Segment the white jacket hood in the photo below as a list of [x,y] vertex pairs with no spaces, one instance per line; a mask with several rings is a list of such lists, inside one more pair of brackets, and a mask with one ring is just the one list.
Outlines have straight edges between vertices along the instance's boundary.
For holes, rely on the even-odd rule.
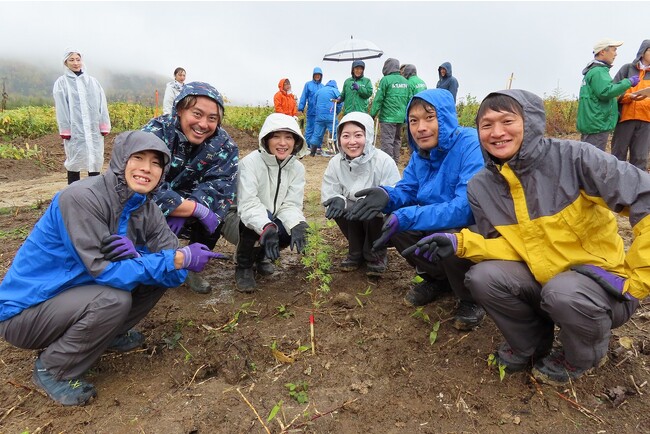
[[365,131],[365,137],[366,137],[363,154],[350,162],[355,165],[364,163],[370,159],[377,149],[374,146],[374,123],[372,117],[366,113],[362,112],[351,112],[343,117],[340,122],[337,131],[337,138],[340,156],[345,159],[346,156],[340,143],[341,132],[345,123],[352,122],[362,125]]
[[296,140],[292,154],[300,156],[302,151],[306,148],[305,143],[305,139],[296,120],[291,116],[280,113],[271,113],[266,119],[259,133],[259,148],[260,152],[271,155],[266,142],[267,136],[276,131],[288,131],[294,134]]

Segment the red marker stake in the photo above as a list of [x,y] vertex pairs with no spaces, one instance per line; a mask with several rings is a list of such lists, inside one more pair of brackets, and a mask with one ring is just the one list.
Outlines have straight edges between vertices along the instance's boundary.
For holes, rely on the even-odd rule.
[[314,335],[315,337],[314,330],[314,314],[312,313],[309,318],[310,324],[310,334],[312,351],[312,355],[315,355],[315,342]]

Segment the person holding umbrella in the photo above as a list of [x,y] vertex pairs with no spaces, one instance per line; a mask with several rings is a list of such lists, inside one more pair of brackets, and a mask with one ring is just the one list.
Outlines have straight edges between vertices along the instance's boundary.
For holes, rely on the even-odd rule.
[[341,93],[340,99],[344,106],[344,114],[346,115],[352,112],[368,112],[368,100],[373,92],[373,86],[371,81],[364,76],[365,64],[362,60],[356,60],[352,62],[351,73],[351,77],[345,80]]

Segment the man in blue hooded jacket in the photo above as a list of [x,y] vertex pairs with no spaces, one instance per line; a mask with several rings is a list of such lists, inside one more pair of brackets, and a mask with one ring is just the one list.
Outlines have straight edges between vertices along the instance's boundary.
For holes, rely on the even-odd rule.
[[315,99],[315,123],[313,132],[311,136],[305,136],[310,148],[310,155],[315,156],[317,151],[321,149],[323,138],[326,131],[329,131],[332,136],[333,140],[338,126],[338,119],[335,117],[341,112],[342,104],[337,104],[340,97],[340,93],[335,80],[330,80],[326,85],[317,91]]
[[322,69],[316,66],[313,70],[312,79],[305,84],[301,95],[298,107],[299,112],[304,113],[307,108],[304,136],[307,140],[313,134],[316,118],[316,102],[315,98],[318,90],[323,87],[322,81],[323,75]]
[[445,89],[452,93],[453,98],[455,103],[457,98],[457,93],[459,85],[457,80],[452,74],[452,66],[450,62],[444,62],[439,66],[438,71],[439,79],[436,85],[436,88]]
[[[419,93],[413,97],[407,108],[408,142],[412,152],[410,160],[403,173],[403,178],[394,187],[382,186],[359,191],[355,196],[364,198],[358,201],[348,214],[350,220],[369,220],[381,212],[388,214],[382,229],[383,235],[373,244],[373,249],[380,248],[389,241],[400,252],[418,241],[422,235],[441,231],[455,232],[474,223],[466,192],[468,182],[484,165],[476,129],[459,127],[454,101],[450,92],[440,89],[430,89]],[[470,260],[441,261],[435,264],[416,255],[407,255],[405,259],[414,267],[423,280],[406,294],[405,301],[414,306],[422,306],[435,300],[443,293],[451,290],[460,301],[454,316],[454,327],[460,330],[472,329],[480,323],[485,315],[485,311],[475,303],[464,283],[465,274],[473,264]]]

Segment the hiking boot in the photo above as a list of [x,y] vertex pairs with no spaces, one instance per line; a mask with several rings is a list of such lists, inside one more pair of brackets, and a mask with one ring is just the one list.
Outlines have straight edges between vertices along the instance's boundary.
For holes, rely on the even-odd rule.
[[355,259],[351,256],[347,256],[340,264],[340,269],[343,271],[353,271],[357,270],[360,266],[362,261],[360,260],[362,259]]
[[96,391],[93,385],[80,379],[62,380],[55,379],[55,376],[42,366],[40,358],[38,358],[35,363],[32,380],[37,386],[44,390],[49,397],[63,405],[70,406],[77,405],[81,406],[86,404],[89,400],[97,395]]
[[274,274],[275,270],[275,266],[271,260],[265,257],[256,262],[256,269],[257,273],[263,276],[268,276]]
[[311,146],[310,149],[310,156],[313,157],[317,154],[316,153],[317,147],[315,146]]
[[406,293],[404,299],[407,304],[417,307],[427,305],[446,293],[452,292],[451,291],[448,281],[442,281],[432,282],[425,280],[416,285]]
[[387,267],[387,256],[383,256],[377,260],[371,261],[367,261],[366,263],[367,273],[366,271],[367,276],[373,276],[378,277],[382,275],[385,271]]
[[472,302],[461,300],[454,314],[453,326],[458,330],[463,331],[470,331],[477,327],[483,320],[486,314],[485,310],[479,305]]
[[193,292],[200,294],[209,294],[211,291],[211,286],[209,282],[202,277],[196,272],[189,271],[185,282],[190,288]]
[[563,348],[553,350],[549,355],[536,362],[532,370],[533,377],[540,382],[556,386],[563,386],[579,378],[583,375],[591,372],[597,367],[602,367],[607,361],[607,355],[603,356],[596,366],[588,368],[583,368],[575,367],[566,360]]
[[523,356],[516,353],[514,351],[506,341],[500,345],[498,349],[494,354],[497,365],[501,365],[506,368],[506,372],[511,373],[525,370],[533,363],[538,360],[547,355],[550,349],[537,350],[533,356]]
[[254,270],[251,268],[236,268],[235,272],[236,286],[237,291],[245,293],[250,293],[254,292],[256,284],[254,276]]
[[145,339],[143,334],[135,330],[129,330],[128,332],[118,335],[114,339],[110,344],[108,348],[109,351],[120,352],[127,352],[141,347]]

